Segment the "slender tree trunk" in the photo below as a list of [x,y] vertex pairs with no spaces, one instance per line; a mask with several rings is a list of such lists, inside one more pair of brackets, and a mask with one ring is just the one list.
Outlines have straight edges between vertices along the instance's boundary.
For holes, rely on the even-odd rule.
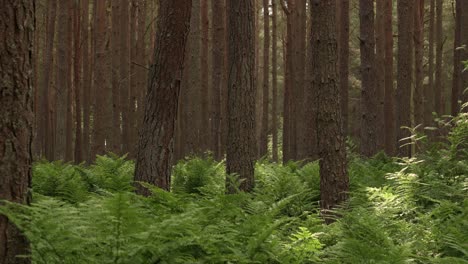
[[226,26],[225,13],[225,0],[212,1],[211,0],[212,14],[212,23],[213,27],[212,34],[213,45],[212,54],[212,77],[211,96],[212,100],[211,111],[211,118],[212,122],[211,129],[212,146],[211,147],[214,152],[214,155],[217,160],[221,160],[223,155],[222,146],[222,125],[221,115],[224,107],[223,100],[223,96],[225,96],[226,76],[226,35],[225,30]]
[[434,74],[434,49],[435,27],[435,0],[430,0],[429,24],[428,45],[429,50],[428,53],[428,87],[425,91],[424,97],[425,99],[425,105],[424,114],[425,126],[431,125],[433,120],[432,116],[432,112],[435,111],[435,97]]
[[[461,50],[460,57],[461,61],[468,61],[468,1],[459,0],[461,15],[461,29],[460,40],[462,47],[464,44],[465,49]],[[461,94],[462,92],[461,98],[463,103],[468,103],[468,70],[464,70],[461,75],[461,85],[462,89]],[[464,112],[468,112],[468,107],[465,107]],[[465,65],[461,67],[466,67]]]
[[362,78],[361,105],[362,109],[361,130],[361,154],[368,157],[373,156],[377,151],[377,127],[379,122],[378,105],[378,91],[377,85],[379,85],[376,79],[375,48],[374,25],[374,4],[373,0],[360,0],[360,39],[361,61],[361,74]]
[[66,108],[66,130],[65,153],[65,161],[73,161],[73,128],[74,120],[73,116],[74,106],[74,100],[73,95],[74,91],[73,74],[73,53],[74,49],[73,38],[73,34],[74,30],[73,26],[74,5],[72,1],[67,1],[68,17],[67,40],[67,52],[66,56],[68,57],[67,62],[68,62],[66,78],[67,78],[67,86],[68,88],[66,92],[67,101]]
[[385,9],[384,13],[385,21],[384,25],[385,43],[385,75],[384,108],[384,117],[385,121],[384,124],[385,132],[384,136],[385,140],[385,151],[387,154],[392,156],[396,154],[396,131],[395,124],[396,126],[395,113],[395,102],[393,72],[394,68],[393,64],[394,60],[393,49],[393,28],[392,24],[393,20],[393,9],[392,0],[385,0],[384,9]]
[[[335,34],[335,1],[311,1],[312,28],[311,31],[312,63],[309,74],[312,74],[312,89],[316,89],[318,98],[317,126],[320,163],[320,178],[321,208],[326,216],[328,210],[335,207],[347,199],[347,193],[349,189],[349,180],[347,175],[346,162],[346,150],[342,127],[340,104],[340,91],[338,83],[339,79],[337,75],[337,42]],[[332,219],[327,219],[328,223]]]
[[286,37],[284,54],[284,84],[283,107],[283,163],[289,162],[292,158],[291,139],[291,134],[295,132],[291,130],[291,99],[292,95],[291,92],[293,79],[292,76],[292,58],[291,56],[293,52],[292,42],[292,26],[291,15],[289,9],[285,7],[284,0],[280,0],[282,3],[283,10],[286,15]]
[[95,31],[95,65],[94,82],[96,89],[95,95],[94,122],[93,155],[93,160],[95,155],[103,155],[106,151],[106,142],[109,138],[107,136],[112,135],[112,111],[111,107],[112,103],[112,94],[111,79],[109,75],[111,72],[111,57],[109,56],[110,48],[108,44],[109,42],[109,29],[107,15],[107,4],[105,0],[95,0],[94,5],[95,3],[96,26]]
[[[170,190],[170,178],[175,127],[175,123],[177,116],[178,100],[183,71],[185,48],[189,28],[192,0],[160,0],[159,21],[156,33],[155,53],[153,64],[150,70],[150,74],[143,126],[141,130],[135,172],[135,181],[153,184],[165,190]],[[149,195],[150,191],[137,183],[137,193],[144,195]]]
[[55,118],[54,109],[54,102],[52,81],[53,71],[53,64],[54,58],[53,53],[54,47],[55,27],[57,6],[57,2],[53,0],[48,0],[48,14],[47,31],[46,44],[44,52],[43,61],[44,65],[43,70],[43,82],[42,84],[44,88],[43,102],[43,106],[45,110],[44,121],[45,121],[44,134],[45,157],[51,161],[55,159],[55,129],[54,122]]
[[129,120],[128,129],[128,138],[129,142],[128,147],[129,158],[134,159],[136,155],[137,147],[136,148],[137,140],[136,106],[137,102],[137,79],[138,77],[136,73],[137,67],[136,60],[137,62],[137,37],[138,25],[137,21],[138,13],[138,0],[132,0],[130,4],[131,5],[130,14],[130,29],[129,33],[130,60],[129,58],[130,67],[129,82],[130,86],[128,104],[129,104],[128,111],[128,122]]
[[69,77],[68,73],[69,61],[69,56],[67,56],[67,47],[68,34],[70,34],[68,25],[69,23],[69,10],[67,1],[58,1],[58,12],[57,31],[58,39],[56,55],[56,95],[55,99],[56,105],[56,123],[55,130],[56,128],[55,151],[55,159],[65,159],[66,135],[67,100],[67,92],[69,88],[67,78]]
[[[255,109],[256,87],[254,74],[255,56],[255,45],[254,41],[255,23],[254,6],[252,1],[247,1],[227,0],[228,63],[229,67],[228,84],[228,134],[227,151],[226,170],[228,174],[237,174],[242,181],[239,188],[244,191],[249,191],[253,190],[254,184],[254,161],[256,152],[255,123]],[[234,192],[233,187],[228,181],[227,186],[229,192]]]
[[[0,199],[18,203],[29,204],[31,197],[30,191],[31,185],[31,175],[32,159],[31,148],[33,136],[33,124],[34,120],[33,103],[33,61],[31,49],[34,39],[35,17],[35,2],[30,0],[18,0],[14,1],[0,0],[0,47],[0,70],[1,76],[0,121]],[[31,263],[31,258],[21,258],[16,256],[30,254],[28,241],[11,222],[8,218],[0,215],[0,264],[16,263],[21,264]]]
[[435,37],[436,54],[435,63],[435,88],[434,93],[435,97],[434,102],[435,100],[435,112],[439,115],[445,114],[443,112],[442,96],[443,86],[442,76],[443,42],[442,22],[443,22],[443,0],[436,0],[436,14]]
[[[145,37],[146,27],[147,5],[146,0],[139,0],[138,11],[138,32],[137,55],[137,62],[139,66],[137,70],[138,93],[137,112],[137,132],[143,120],[145,99],[146,91],[146,86],[147,72],[145,68],[147,64],[146,59],[146,44]],[[136,136],[138,138],[138,132]]]
[[76,125],[75,134],[75,138],[74,159],[76,163],[80,163],[83,159],[82,150],[82,116],[81,99],[82,83],[81,79],[82,61],[82,48],[84,41],[81,36],[82,35],[81,22],[82,17],[81,6],[80,1],[74,3],[74,11],[73,15],[74,27],[74,36],[75,40],[74,51],[75,55],[74,60],[74,73],[75,95],[76,116],[75,121]]
[[414,40],[415,62],[415,79],[413,99],[414,117],[414,125],[416,126],[424,123],[424,95],[423,80],[424,76],[423,72],[424,46],[424,34],[423,30],[424,16],[424,0],[416,0],[414,6]]
[[376,89],[377,111],[376,126],[376,139],[377,151],[382,151],[385,147],[385,113],[384,109],[385,99],[385,71],[386,67],[385,56],[385,21],[385,1],[376,1],[376,8],[375,31],[376,46],[375,59],[375,82],[377,86]]
[[129,153],[131,149],[130,142],[130,131],[131,127],[130,114],[131,109],[130,96],[130,34],[129,30],[130,18],[130,11],[129,9],[130,1],[121,1],[120,24],[120,47],[121,51],[120,56],[120,102],[122,114],[122,136],[121,140],[122,144],[122,153]]
[[349,0],[340,0],[336,3],[340,4],[338,16],[341,22],[338,24],[339,50],[339,74],[340,80],[341,102],[341,112],[343,124],[343,132],[346,137],[348,134],[348,112],[349,76],[349,29],[350,25],[349,6]]
[[454,43],[453,66],[453,72],[452,89],[451,108],[451,112],[452,116],[456,116],[459,111],[459,106],[460,94],[461,80],[460,75],[462,71],[462,61],[460,60],[461,50],[459,49],[461,46],[461,27],[462,15],[463,11],[461,10],[462,5],[460,0],[456,0],[456,4],[454,36]]
[[112,124],[113,128],[111,137],[110,142],[111,142],[110,147],[112,152],[117,154],[121,154],[121,137],[122,139],[121,130],[121,113],[120,90],[120,86],[121,82],[120,77],[120,53],[121,47],[120,32],[121,28],[120,24],[121,6],[121,0],[114,0],[111,2],[112,8],[112,19],[111,50],[112,72],[112,105],[113,115]]
[[209,65],[208,61],[209,57],[209,28],[208,5],[208,0],[201,0],[201,57],[201,100],[201,116],[200,139],[200,144],[203,151],[210,150],[211,140],[214,140],[210,136],[210,124],[209,115],[210,109],[209,105],[211,101],[209,90]]
[[90,49],[89,26],[89,0],[82,0],[82,12],[83,10],[82,19],[82,37],[83,41],[82,43],[83,65],[83,156],[84,160],[89,161],[90,156],[90,118],[91,94],[90,96],[91,88],[92,74],[91,70],[90,61]]
[[278,107],[278,81],[277,70],[278,66],[277,57],[277,44],[278,38],[277,33],[278,35],[277,23],[278,25],[277,18],[277,0],[272,0],[272,157],[273,161],[278,162],[278,111],[277,113]]
[[410,134],[409,130],[403,127],[411,127],[411,95],[413,55],[413,14],[414,0],[400,0],[398,3],[398,30],[399,34],[398,41],[398,66],[397,95],[396,93],[397,101],[397,139],[399,140],[398,145],[406,145],[398,147],[398,155],[404,157],[411,157],[411,148],[408,141]]
[[269,7],[269,0],[263,0],[263,16],[264,30],[263,63],[263,78],[262,115],[262,119],[260,135],[259,150],[259,157],[265,157],[268,153],[268,142],[269,120],[269,72],[270,44]]

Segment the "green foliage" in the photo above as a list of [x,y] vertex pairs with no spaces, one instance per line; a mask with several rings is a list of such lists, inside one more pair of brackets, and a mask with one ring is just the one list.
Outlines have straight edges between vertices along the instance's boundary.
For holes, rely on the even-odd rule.
[[319,211],[319,162],[304,164],[293,162],[281,165],[262,160],[255,165],[256,186],[253,193],[225,194],[225,180],[224,163],[208,158],[193,157],[179,162],[174,168],[172,192],[167,192],[153,186],[145,185],[153,192],[151,197],[141,197],[132,192],[133,163],[112,155],[99,157],[92,166],[39,162],[35,164],[33,170],[33,203],[29,206],[7,203],[0,205],[0,213],[8,216],[25,234],[31,242],[31,259],[36,263],[260,263],[468,263],[468,203],[466,196],[468,188],[467,115],[462,114],[450,121],[450,131],[446,140],[440,143],[437,150],[422,146],[428,151],[410,159],[390,158],[381,153],[370,159],[362,159],[356,155],[350,154],[349,167],[351,190],[349,202],[334,212],[342,217],[332,224],[325,226]]

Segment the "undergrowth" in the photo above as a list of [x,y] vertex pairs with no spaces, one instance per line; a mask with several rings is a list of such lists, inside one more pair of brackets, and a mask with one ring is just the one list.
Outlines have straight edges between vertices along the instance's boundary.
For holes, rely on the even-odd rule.
[[33,170],[33,202],[31,206],[4,203],[0,208],[0,213],[7,215],[25,234],[31,242],[31,257],[34,263],[277,263],[468,263],[468,202],[466,198],[468,187],[468,117],[464,113],[451,121],[451,130],[445,141],[439,142],[437,150],[430,149],[411,159],[398,159],[379,154],[371,159],[363,159],[353,154],[349,157],[349,171],[351,186],[351,199],[335,213],[342,216],[333,224],[325,225],[319,212],[319,168],[317,162],[302,164],[293,162],[283,165],[262,161],[256,164],[256,186],[253,193],[225,194],[225,164],[210,158],[189,157],[176,164],[173,171],[172,193],[148,186],[154,194],[148,198],[134,195],[132,184],[134,163],[116,155],[100,156],[92,166],[42,161],[35,163]]

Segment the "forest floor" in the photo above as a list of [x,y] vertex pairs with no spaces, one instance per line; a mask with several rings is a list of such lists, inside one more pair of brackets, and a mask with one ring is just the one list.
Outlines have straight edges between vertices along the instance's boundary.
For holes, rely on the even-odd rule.
[[209,158],[192,157],[179,162],[174,168],[171,193],[149,186],[153,193],[149,198],[133,194],[133,162],[113,155],[101,156],[90,166],[41,161],[36,163],[33,170],[33,206],[21,206],[14,204],[0,207],[0,212],[9,216],[23,231],[31,242],[33,263],[257,263],[468,263],[468,147],[468,120],[465,116],[455,121],[452,130],[444,141],[430,147],[414,158],[408,159],[390,158],[381,153],[370,159],[364,159],[349,149],[350,200],[332,213],[338,218],[330,225],[325,224],[319,209],[319,166],[317,162],[302,164],[295,162],[281,165],[262,160],[256,163],[256,186],[253,193],[225,194],[225,164]]

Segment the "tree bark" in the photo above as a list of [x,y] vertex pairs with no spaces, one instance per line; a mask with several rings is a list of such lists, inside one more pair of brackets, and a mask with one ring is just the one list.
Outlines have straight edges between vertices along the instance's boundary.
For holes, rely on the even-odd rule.
[[462,61],[460,60],[460,56],[461,50],[458,48],[461,47],[461,18],[462,14],[461,5],[461,1],[457,0],[456,2],[455,13],[454,41],[453,67],[452,81],[451,114],[452,116],[456,116],[459,111],[459,107],[461,80],[460,76],[462,69]]
[[109,29],[107,15],[107,4],[105,0],[95,0],[94,5],[95,3],[96,26],[95,31],[95,63],[94,81],[96,93],[94,97],[95,101],[94,116],[94,127],[93,150],[92,159],[94,159],[96,155],[101,155],[105,154],[106,150],[110,150],[106,146],[106,140],[112,133],[112,94],[111,79],[109,75],[111,72],[111,58],[109,54],[110,49],[109,44]]
[[378,107],[379,102],[377,85],[379,85],[376,79],[375,48],[374,25],[374,0],[360,0],[360,12],[360,43],[362,87],[361,94],[361,109],[362,113],[361,126],[361,144],[360,149],[362,155],[370,157],[377,153],[377,129],[380,116],[378,112],[379,108]]
[[73,56],[74,46],[74,41],[73,37],[74,33],[73,23],[74,7],[74,3],[71,1],[67,1],[68,17],[67,40],[67,55],[67,70],[66,79],[68,88],[66,92],[67,101],[66,108],[66,130],[65,153],[65,161],[69,162],[73,160],[73,127],[74,122],[73,113],[75,108],[73,95],[75,87],[73,81],[73,70],[74,60]]
[[211,111],[211,131],[212,145],[211,147],[214,153],[214,157],[218,160],[221,160],[223,155],[222,145],[223,129],[222,114],[225,107],[223,99],[226,95],[226,32],[226,27],[225,0],[219,0],[215,1],[211,0],[212,14],[212,26],[213,24],[212,37],[213,44],[212,53],[212,80],[211,93],[212,103],[210,113]]
[[376,126],[376,141],[377,151],[384,150],[385,146],[385,112],[384,108],[385,102],[385,71],[386,67],[385,56],[385,21],[385,1],[376,1],[375,35],[376,42],[375,63],[375,81],[377,86],[376,89],[377,111]]
[[272,158],[274,162],[278,162],[278,82],[277,67],[278,69],[277,52],[278,30],[277,26],[278,22],[277,23],[278,18],[277,11],[277,0],[272,0]]
[[[313,58],[309,74],[312,74],[312,88],[317,91],[318,112],[317,113],[317,127],[320,164],[320,179],[321,207],[322,211],[325,215],[329,214],[328,210],[334,208],[341,203],[347,200],[347,193],[349,189],[349,180],[347,175],[346,162],[346,150],[342,127],[340,104],[340,90],[338,84],[339,77],[337,75],[337,42],[335,34],[336,29],[335,20],[335,1],[330,1],[323,0],[319,1],[311,1],[311,9],[312,23],[311,34],[312,58]],[[328,223],[332,219],[327,219]]]
[[411,98],[413,54],[413,14],[414,0],[400,0],[398,3],[398,30],[399,34],[398,43],[398,67],[397,72],[398,76],[397,85],[397,131],[398,145],[406,145],[398,147],[398,154],[402,157],[411,157],[411,148],[407,139],[410,137],[410,131],[403,127],[411,127]]
[[120,86],[121,82],[120,77],[120,55],[121,47],[120,32],[121,28],[120,26],[121,4],[122,0],[113,0],[111,3],[112,7],[111,11],[112,13],[112,17],[111,24],[112,22],[111,45],[112,81],[112,110],[113,114],[112,123],[113,128],[112,133],[110,136],[110,148],[113,153],[117,154],[121,154],[121,141],[122,137],[121,132],[121,113],[120,90]]
[[415,62],[415,77],[414,92],[413,96],[414,120],[414,125],[416,126],[424,123],[424,104],[423,100],[424,98],[423,79],[424,39],[423,25],[424,21],[424,0],[416,0],[414,6],[414,40]]
[[208,61],[209,57],[209,28],[208,5],[208,0],[201,0],[201,55],[200,59],[201,71],[201,116],[200,139],[200,146],[204,152],[205,151],[210,150],[211,140],[214,140],[210,136],[210,130],[209,113],[210,109],[209,105],[211,101],[209,90],[209,65]]
[[269,72],[270,66],[269,64],[270,44],[269,7],[269,0],[263,0],[263,22],[264,30],[263,63],[263,80],[262,113],[262,118],[260,135],[259,152],[259,157],[265,157],[268,153],[268,146],[269,112]]
[[74,74],[75,96],[76,115],[75,116],[75,138],[74,159],[77,164],[83,161],[82,150],[82,117],[81,96],[82,84],[81,80],[82,60],[82,44],[84,40],[82,38],[81,21],[82,17],[80,0],[77,2],[73,3],[74,7],[73,11],[74,39],[75,37],[74,54],[75,52],[74,61],[74,68],[73,72]]
[[348,134],[348,111],[349,77],[349,29],[350,25],[349,6],[349,0],[340,0],[337,2],[340,6],[338,15],[340,22],[338,25],[339,49],[339,72],[340,82],[341,104],[341,112],[343,124],[343,132],[346,137]]
[[[151,67],[143,125],[140,131],[139,144],[135,172],[135,181],[153,184],[165,190],[170,190],[170,180],[175,124],[177,116],[178,100],[183,71],[185,48],[190,25],[191,8],[192,0],[161,0],[159,10],[159,21],[156,33],[156,39],[153,64]],[[149,195],[149,190],[136,183],[138,194]]]
[[53,95],[54,91],[52,84],[53,66],[54,56],[53,56],[55,32],[55,24],[56,20],[57,2],[53,0],[48,0],[48,15],[47,30],[46,43],[43,60],[44,65],[43,72],[43,82],[42,84],[44,88],[43,102],[43,106],[45,110],[44,120],[45,124],[44,131],[44,137],[45,157],[50,161],[54,160],[55,156],[55,116],[54,111],[55,99]]
[[[35,18],[35,2],[28,0],[0,0],[0,33],[2,37],[0,41],[0,88],[1,92],[0,103],[0,199],[18,203],[29,204],[31,197],[30,191],[31,185],[31,175],[32,157],[31,148],[33,136],[33,122],[34,118],[33,107],[33,67],[32,50],[34,38]],[[29,258],[18,258],[17,255],[30,255],[28,241],[6,217],[0,215],[0,264],[18,263],[19,264],[32,262]]]
[[425,91],[424,97],[425,101],[424,118],[424,122],[425,126],[430,126],[433,122],[432,114],[435,109],[435,97],[434,74],[434,49],[435,27],[435,0],[431,0],[430,4],[429,19],[428,47],[429,48],[428,55],[428,87]]
[[434,98],[435,106],[435,111],[439,116],[443,114],[442,92],[443,90],[442,72],[443,54],[443,29],[442,25],[443,21],[443,0],[436,0],[436,14],[435,37],[435,44],[436,48],[435,59],[435,88],[434,92],[435,100]]
[[[228,63],[229,67],[228,82],[228,135],[226,168],[227,174],[237,174],[241,179],[240,189],[244,191],[249,191],[253,190],[254,184],[254,161],[256,152],[255,123],[255,109],[256,87],[254,74],[255,60],[255,45],[254,41],[255,23],[255,10],[252,1],[247,1],[227,0],[227,21],[228,43]],[[227,186],[229,192],[234,192],[233,187],[228,181]]]
[[83,66],[83,156],[84,160],[89,161],[90,157],[90,139],[91,135],[90,126],[91,100],[91,87],[92,73],[90,64],[91,60],[90,55],[90,49],[89,26],[89,0],[82,0],[82,12],[83,10],[82,19],[82,36],[83,42],[82,46]]
[[393,40],[393,9],[392,0],[385,0],[384,9],[385,23],[384,27],[385,41],[385,70],[384,113],[384,117],[385,121],[384,124],[385,131],[384,135],[385,141],[385,151],[387,154],[392,156],[396,154],[396,131],[395,124],[396,126],[395,117],[395,98],[393,74],[394,61],[393,48],[394,41]]
[[131,149],[131,127],[130,114],[131,110],[130,93],[130,27],[129,29],[130,21],[130,8],[129,10],[130,1],[121,1],[120,24],[120,46],[121,50],[120,57],[120,95],[119,93],[122,115],[121,113],[122,121],[122,136],[121,140],[122,144],[122,153],[130,153]]
[[[468,1],[459,0],[461,7],[460,6],[461,14],[461,30],[460,39],[461,45],[465,45],[465,49],[461,50],[460,57],[461,61],[468,61],[468,5]],[[461,94],[462,92],[461,98],[464,104],[468,102],[468,70],[464,70],[461,75],[461,85],[462,89]],[[468,112],[468,107],[465,107],[464,112]],[[463,65],[462,68],[467,66]]]
[[67,55],[68,47],[67,42],[69,33],[69,6],[67,1],[59,1],[58,4],[57,38],[58,39],[56,55],[56,95],[55,99],[56,107],[56,123],[55,130],[56,128],[55,151],[55,159],[65,159],[66,137],[66,125],[68,101],[67,94],[69,87],[68,88],[69,69],[68,71],[70,57]]

